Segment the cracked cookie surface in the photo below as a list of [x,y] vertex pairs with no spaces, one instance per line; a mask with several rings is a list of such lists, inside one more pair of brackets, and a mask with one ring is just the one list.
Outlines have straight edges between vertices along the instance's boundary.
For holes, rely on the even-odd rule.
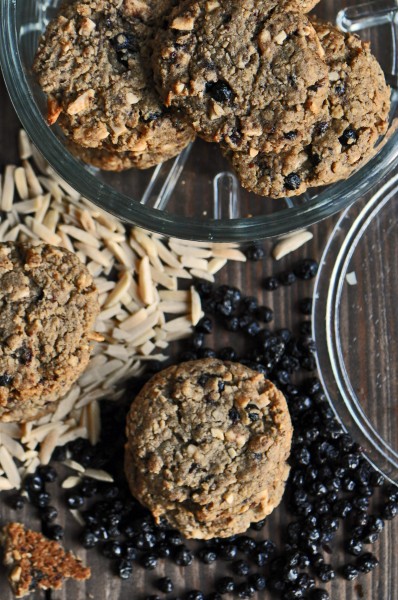
[[312,17],[312,22],[324,50],[329,73],[330,89],[317,122],[309,128],[304,136],[292,136],[291,147],[280,153],[262,152],[253,157],[243,152],[225,152],[235,169],[243,186],[261,195],[277,197],[298,195],[305,192],[307,188],[329,184],[348,177],[372,157],[374,147],[379,137],[387,131],[390,105],[390,92],[380,65],[370,51],[369,45],[354,34],[345,34],[329,24]]
[[158,3],[147,0],[80,0],[64,5],[58,17],[51,22],[40,42],[34,64],[34,68],[41,86],[48,98],[48,117],[50,125],[57,122],[68,136],[77,144],[86,148],[103,150],[109,152],[130,152],[129,160],[135,167],[144,168],[148,167],[148,154],[152,153],[159,162],[175,155],[194,138],[193,131],[178,115],[165,108],[154,88],[150,66],[150,40],[155,25],[172,2],[167,0]]
[[287,10],[274,0],[187,0],[173,10],[167,19],[164,30],[159,30],[155,38],[153,60],[155,80],[166,104],[180,109],[189,119],[196,132],[207,141],[219,142],[225,149],[244,150],[253,155],[260,151],[281,151],[289,145],[289,134],[295,129],[298,135],[303,135],[310,125],[316,122],[328,89],[327,67],[323,59],[323,51],[313,27],[307,17],[291,8]]
[[65,394],[87,365],[90,355],[90,334],[99,309],[96,290],[91,275],[74,253],[64,249],[42,244],[36,246],[26,243],[1,243],[0,251],[0,421],[27,421],[55,409],[55,401]]
[[149,508],[158,520],[163,517],[187,537],[204,539],[219,536],[224,537],[247,530],[252,521],[260,520],[270,513],[280,501],[289,470],[286,462],[290,452],[292,429],[286,402],[280,391],[261,374],[237,363],[223,362],[216,359],[204,359],[170,367],[154,376],[144,387],[132,404],[127,420],[127,440],[125,458],[125,471],[133,495]]

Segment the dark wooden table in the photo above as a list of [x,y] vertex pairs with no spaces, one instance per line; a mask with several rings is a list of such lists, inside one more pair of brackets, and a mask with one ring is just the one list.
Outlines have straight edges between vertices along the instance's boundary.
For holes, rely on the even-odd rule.
[[[84,552],[76,543],[76,526],[69,516],[63,514],[59,520],[66,528],[65,546],[77,550],[79,554],[92,568],[93,574],[91,580],[84,584],[67,583],[63,592],[37,593],[32,596],[32,600],[87,600],[135,600],[157,592],[152,584],[155,579],[165,574],[170,575],[177,585],[174,596],[185,589],[206,589],[215,578],[215,567],[200,566],[198,561],[194,561],[193,565],[185,569],[161,562],[157,570],[148,572],[136,566],[132,579],[124,582],[110,573],[109,565],[96,551]],[[287,258],[276,264],[269,256],[272,245],[269,241],[265,246],[268,258],[258,263],[238,264],[230,265],[219,274],[218,282],[232,282],[272,307],[275,312],[275,323],[277,327],[290,326],[293,318],[297,319],[297,302],[300,297],[311,294],[312,285],[302,282],[290,288],[279,289],[276,295],[264,292],[260,284],[263,275],[282,270],[292,259]],[[359,584],[346,582],[340,577],[327,587],[331,592],[331,600],[398,600],[398,566],[396,547],[398,520],[388,524],[374,550],[380,560],[380,567],[372,574],[360,579]],[[0,80],[0,172],[4,165],[17,160],[16,140],[19,124],[5,90],[2,80]],[[315,237],[305,248],[297,252],[297,258],[307,255],[320,258],[326,240],[336,221],[334,217],[311,228]],[[0,496],[0,524],[17,519],[34,528],[39,528],[40,524],[32,509],[27,509],[21,513],[16,513],[7,507]],[[281,523],[285,518],[285,512],[282,506],[273,513],[261,535],[277,539]],[[3,570],[0,566],[0,600],[11,600],[12,596]],[[269,597],[269,592],[264,592],[261,597]]]

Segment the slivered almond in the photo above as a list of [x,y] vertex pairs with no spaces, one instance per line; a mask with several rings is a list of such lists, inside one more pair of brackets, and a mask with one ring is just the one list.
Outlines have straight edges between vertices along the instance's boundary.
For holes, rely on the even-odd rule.
[[154,242],[157,248],[158,255],[163,262],[172,267],[179,268],[181,267],[181,263],[171,251],[163,244],[161,240],[154,238]]
[[225,248],[222,247],[218,248],[214,248],[213,255],[216,257],[234,261],[246,262],[246,256],[239,250],[231,248]]
[[211,249],[192,246],[187,246],[176,243],[171,241],[170,243],[170,247],[177,255],[195,257],[204,259],[208,259],[212,257],[212,253]]
[[14,487],[18,489],[21,483],[21,478],[18,470],[15,463],[10,454],[8,450],[4,446],[0,446],[0,464],[10,483]]
[[146,255],[140,261],[138,270],[139,288],[140,297],[145,304],[150,305],[153,303],[154,299],[153,284],[149,259]]
[[195,20],[193,17],[187,16],[180,16],[182,17],[178,17],[174,18],[170,26],[173,30],[174,29],[182,31],[190,31],[192,30],[194,26]]
[[29,194],[27,182],[25,169],[22,167],[17,167],[14,172],[14,179],[16,188],[18,192],[19,196],[22,200],[26,200],[29,198]]
[[104,470],[88,468],[85,472],[85,476],[96,480],[112,483],[114,480],[112,476]]
[[181,256],[181,262],[184,267],[192,268],[197,269],[204,271],[208,270],[207,269],[207,262],[205,259],[199,258],[185,254],[185,255]]
[[279,260],[288,254],[296,250],[313,238],[313,234],[308,231],[301,231],[284,238],[275,245],[272,251],[272,255],[275,260]]
[[192,325],[195,327],[203,315],[200,296],[193,285],[190,289],[191,295],[191,317]]
[[67,110],[68,115],[75,115],[88,109],[91,104],[91,100],[95,97],[95,93],[94,89],[89,89],[77,97],[72,103],[68,105]]
[[167,332],[171,332],[178,331],[189,328],[191,325],[191,321],[187,316],[183,316],[169,321],[164,325],[163,329]]
[[223,268],[227,263],[227,259],[223,258],[214,258],[208,262],[208,272],[213,275]]
[[93,235],[75,226],[69,225],[60,225],[59,229],[74,239],[92,246],[95,248],[99,248],[100,244],[99,240]]
[[114,288],[110,293],[107,300],[104,305],[104,308],[110,307],[119,302],[121,298],[124,294],[129,288],[132,278],[129,272],[125,271],[121,276],[118,282]]
[[1,210],[7,212],[11,210],[13,205],[14,199],[14,188],[15,184],[14,179],[14,174],[16,167],[13,165],[7,165],[4,172],[4,180],[2,189],[1,204]]
[[13,489],[14,487],[11,483],[6,477],[2,476],[0,476],[0,491],[8,491]]
[[215,279],[213,275],[209,272],[198,269],[191,269],[190,273],[193,277],[206,280],[212,283],[214,283]]
[[75,487],[80,484],[81,480],[81,478],[77,476],[69,476],[62,482],[61,487],[64,489],[71,489]]
[[43,189],[40,184],[38,178],[28,160],[22,160],[22,166],[24,167],[29,191],[30,197],[34,197],[43,194]]
[[29,221],[27,221],[33,232],[42,240],[46,243],[58,246],[62,243],[61,237],[49,229],[44,225],[32,217],[28,217]]
[[79,463],[76,461],[69,459],[67,459],[63,461],[63,464],[69,468],[78,472],[83,473],[85,472],[85,468]]
[[32,155],[32,146],[28,136],[24,129],[20,129],[18,136],[18,143],[19,157],[21,160],[25,159],[29,159]]
[[158,283],[162,285],[166,288],[171,291],[177,290],[178,284],[176,277],[179,275],[174,276],[170,276],[165,272],[161,272],[154,268],[151,268],[151,277],[154,283]]

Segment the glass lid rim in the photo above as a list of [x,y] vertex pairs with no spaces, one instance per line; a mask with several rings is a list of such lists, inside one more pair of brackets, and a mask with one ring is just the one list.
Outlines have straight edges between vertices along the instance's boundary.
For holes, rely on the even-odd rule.
[[[318,373],[330,405],[345,430],[358,437],[358,433],[371,447],[371,451],[377,453],[377,458],[370,456],[368,458],[376,468],[394,483],[398,483],[398,451],[393,449],[376,430],[362,410],[358,399],[352,387],[341,352],[339,320],[339,306],[350,260],[358,245],[362,236],[377,216],[398,192],[398,173],[382,186],[360,209],[358,214],[352,215],[357,204],[350,206],[344,211],[335,225],[324,250],[315,284],[312,317],[314,337],[317,351],[316,358]],[[336,253],[332,253],[339,241],[341,245]],[[384,462],[382,466],[378,464],[380,456]]]

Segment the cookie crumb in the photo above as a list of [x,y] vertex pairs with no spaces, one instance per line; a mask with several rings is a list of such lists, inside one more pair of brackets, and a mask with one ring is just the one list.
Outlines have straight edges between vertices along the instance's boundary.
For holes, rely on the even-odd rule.
[[47,539],[42,534],[25,528],[23,524],[14,522],[5,526],[2,531],[1,540],[4,547],[4,565],[9,568],[8,578],[13,592],[16,598],[22,598],[39,589],[46,590],[51,589],[58,590],[62,588],[64,579],[71,578],[81,582],[91,577],[91,568],[84,567],[79,559],[69,552],[65,551],[59,543]]

